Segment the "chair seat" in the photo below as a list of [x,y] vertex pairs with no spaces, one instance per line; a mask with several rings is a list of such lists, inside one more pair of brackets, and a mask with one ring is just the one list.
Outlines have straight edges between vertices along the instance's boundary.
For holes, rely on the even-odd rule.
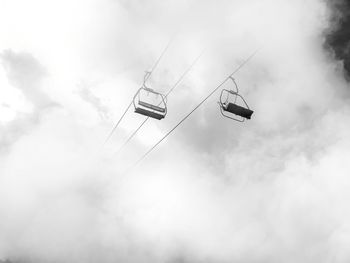
[[136,107],[135,112],[152,118],[160,120],[164,118],[165,116],[161,114],[159,114],[155,112],[149,111],[145,109],[141,108],[137,108]]
[[236,104],[230,103],[229,102],[226,106],[224,105],[222,106],[223,110],[227,111],[234,114],[242,117],[247,119],[251,119],[251,117],[253,113],[253,111],[249,109],[243,107]]
[[149,103],[142,101],[137,102],[142,106],[156,111],[164,113],[165,111],[165,109],[161,107],[153,105]]

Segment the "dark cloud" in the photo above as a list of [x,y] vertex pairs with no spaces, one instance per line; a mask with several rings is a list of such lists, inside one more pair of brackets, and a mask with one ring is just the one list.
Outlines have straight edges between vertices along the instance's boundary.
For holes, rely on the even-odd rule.
[[326,37],[326,44],[332,51],[333,49],[336,59],[337,59],[342,61],[344,66],[345,74],[348,80],[350,80],[350,2],[346,0],[339,0],[335,1],[328,1],[332,7],[333,11],[333,26],[329,32]]

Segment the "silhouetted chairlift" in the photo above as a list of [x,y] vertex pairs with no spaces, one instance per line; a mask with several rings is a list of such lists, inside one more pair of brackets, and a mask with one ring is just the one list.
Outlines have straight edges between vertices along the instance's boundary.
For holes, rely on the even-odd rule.
[[[247,119],[251,119],[251,117],[253,113],[253,111],[249,109],[249,107],[244,98],[239,94],[238,87],[234,79],[235,78],[230,77],[230,78],[233,82],[235,86],[236,91],[232,90],[223,89],[220,96],[220,100],[219,102],[221,114],[225,117],[229,118],[236,121],[243,122]],[[241,101],[243,105],[239,105],[237,101],[237,100]]]
[[143,85],[137,92],[134,97],[133,101],[135,112],[146,116],[152,118],[159,120],[163,119],[167,113],[166,97],[162,94],[151,89],[146,86],[145,82],[148,76],[149,72],[146,72]]

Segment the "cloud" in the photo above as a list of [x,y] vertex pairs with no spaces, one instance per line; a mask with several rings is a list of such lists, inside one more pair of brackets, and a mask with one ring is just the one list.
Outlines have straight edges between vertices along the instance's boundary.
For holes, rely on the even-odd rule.
[[[348,178],[349,128],[348,84],[342,74],[343,67],[324,49],[325,33],[333,25],[330,21],[332,10],[324,1],[218,1],[153,1],[145,3],[140,1],[63,1],[49,5],[43,1],[36,0],[26,4],[22,1],[6,2],[8,14],[0,17],[13,25],[10,37],[2,44],[0,82],[6,86],[6,103],[16,114],[1,123],[1,145],[8,148],[0,157],[0,259],[16,262],[305,262],[348,262],[350,255],[347,251],[349,240]],[[100,145],[141,83],[144,70],[150,68],[175,30],[179,30],[169,49],[150,79],[149,86],[165,93],[203,48],[207,47],[205,54],[168,99],[169,113],[166,119],[159,122],[150,121],[120,155],[112,155],[143,118],[130,111],[106,147]],[[212,97],[135,169],[125,175],[125,170],[147,150],[150,144],[160,138],[262,43],[264,48],[234,76],[241,92],[254,111],[253,119],[243,124],[224,119],[219,113],[216,94]],[[30,17],[18,17],[15,6],[24,3]]]
[[106,119],[108,115],[108,110],[103,104],[100,98],[94,95],[91,91],[87,86],[88,85],[84,83],[80,83],[79,85],[80,87],[79,94],[83,100],[92,105],[96,109],[100,116],[102,118]]
[[350,16],[349,5],[347,1],[339,0],[340,1],[329,2],[329,4],[333,10],[333,17],[332,21],[334,25],[329,31],[327,35],[327,41],[326,43],[328,48],[333,51],[336,58],[342,61],[344,69],[345,76],[349,79],[349,72],[350,68],[349,61],[350,44],[348,39],[349,31]]
[[44,108],[50,105],[50,101],[46,94],[41,91],[42,80],[45,76],[45,71],[43,67],[29,54],[23,53],[17,54],[10,50],[5,50],[1,56],[3,67],[5,68],[6,72],[11,84],[19,89],[23,92],[27,99],[31,101],[36,107],[40,108]]
[[0,141],[1,150],[6,150],[11,144],[35,125],[39,123],[41,117],[45,111],[58,106],[59,105],[50,99],[43,89],[43,81],[46,76],[45,68],[32,56],[26,53],[16,53],[10,50],[4,50],[0,56],[3,68],[5,71],[9,84],[21,91],[25,99],[31,104],[31,108],[30,112],[17,112],[15,117],[10,122],[0,125],[0,130],[2,134],[2,137]]

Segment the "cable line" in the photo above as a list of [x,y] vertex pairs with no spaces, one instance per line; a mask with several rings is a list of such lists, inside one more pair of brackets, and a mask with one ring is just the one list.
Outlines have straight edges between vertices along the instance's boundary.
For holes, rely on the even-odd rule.
[[[200,54],[185,71],[176,82],[168,92],[166,93],[165,98],[167,98],[172,92],[181,82],[184,78],[194,66],[204,53],[204,49]],[[129,142],[137,133],[142,127],[149,119],[151,117],[146,117],[138,127],[128,138],[124,143],[118,150],[115,154],[119,154],[125,147]]]
[[118,121],[109,134],[106,138],[103,144],[104,146],[107,143],[112,136],[114,132],[117,128],[124,117],[131,106],[132,105],[132,101],[127,107],[122,115]]
[[142,156],[135,163],[132,167],[127,170],[129,170],[133,169],[135,167],[151,153],[162,141],[166,138],[179,126],[194,112],[209,98],[229,79],[236,73],[248,62],[253,58],[260,49],[261,48],[258,48],[245,60],[222,82],[213,90],[192,110],[177,124],[169,131],[155,144]]
[[[161,54],[158,58],[153,66],[150,71],[146,71],[146,74],[144,78],[144,83],[149,79],[151,75],[158,65],[160,61],[166,52],[173,41],[174,37],[172,37],[164,49]],[[132,100],[129,105],[126,108],[124,112],[118,121],[109,134],[106,138],[103,144],[104,145],[107,143],[112,136],[114,132],[117,128],[124,117],[133,103]]]

